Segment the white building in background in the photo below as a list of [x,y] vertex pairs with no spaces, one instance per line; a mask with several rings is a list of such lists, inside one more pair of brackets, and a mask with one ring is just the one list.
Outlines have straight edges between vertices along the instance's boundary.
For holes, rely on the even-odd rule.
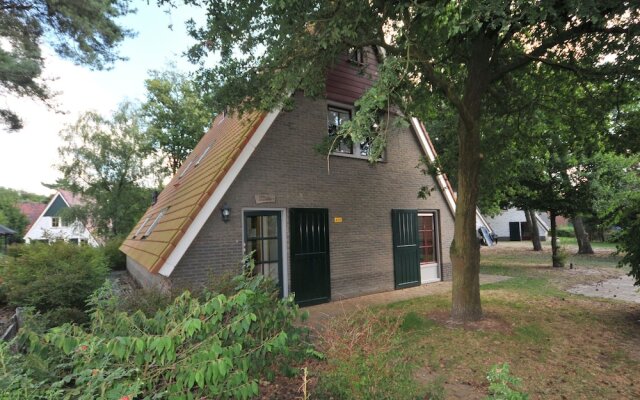
[[[531,240],[531,229],[527,223],[524,211],[516,208],[510,208],[493,217],[486,218],[488,223],[493,229],[499,240],[512,241]],[[538,226],[540,238],[543,241],[547,239],[548,235],[550,221],[547,215],[541,212],[536,212],[536,221]]]
[[100,245],[87,227],[79,221],[66,221],[60,215],[61,211],[66,208],[83,204],[82,198],[64,190],[58,190],[58,192],[54,195],[40,215],[27,232],[24,237],[26,243],[37,242],[48,242],[62,240],[70,243],[81,244],[88,244],[95,247]]

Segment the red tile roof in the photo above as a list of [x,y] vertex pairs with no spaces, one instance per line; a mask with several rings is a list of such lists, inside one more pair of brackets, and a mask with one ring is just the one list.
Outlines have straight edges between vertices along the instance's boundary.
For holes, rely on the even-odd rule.
[[[204,205],[217,187],[268,113],[256,111],[244,114],[241,118],[229,115],[219,115],[213,122],[212,126],[182,165],[170,182],[159,195],[156,203],[148,209],[119,249],[151,272],[158,272],[177,245]],[[144,237],[145,233],[158,217],[159,213],[163,213],[157,225],[149,235]],[[199,158],[206,152],[205,156],[198,162]]]
[[25,233],[29,230],[33,224],[43,212],[48,204],[33,202],[23,202],[18,204],[20,210],[27,218],[29,222],[25,229]]

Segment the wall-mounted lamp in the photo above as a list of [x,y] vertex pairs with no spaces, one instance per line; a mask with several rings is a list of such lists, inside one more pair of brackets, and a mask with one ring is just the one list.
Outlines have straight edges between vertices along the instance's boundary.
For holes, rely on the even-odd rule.
[[228,222],[230,217],[230,213],[231,209],[228,207],[227,203],[224,203],[223,207],[219,210],[221,210],[221,216],[224,223]]

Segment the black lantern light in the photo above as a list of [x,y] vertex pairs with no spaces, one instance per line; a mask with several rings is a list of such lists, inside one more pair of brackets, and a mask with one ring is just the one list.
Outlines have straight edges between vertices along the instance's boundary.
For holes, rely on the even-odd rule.
[[231,209],[228,207],[227,203],[224,203],[223,207],[219,210],[221,210],[221,216],[224,223],[228,222],[230,217],[230,213]]

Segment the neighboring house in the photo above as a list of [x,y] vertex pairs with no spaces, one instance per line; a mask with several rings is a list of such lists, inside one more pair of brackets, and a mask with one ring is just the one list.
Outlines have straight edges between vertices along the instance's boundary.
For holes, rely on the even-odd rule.
[[[366,53],[368,65],[364,73],[346,57],[328,74],[326,99],[311,100],[298,93],[294,94],[295,107],[292,111],[250,112],[240,117],[220,114],[192,153],[125,240],[121,249],[127,256],[127,269],[144,287],[180,288],[201,286],[226,273],[240,272],[242,255],[254,252],[257,272],[270,276],[277,282],[284,296],[294,291],[298,304],[306,305],[451,279],[450,245],[453,237],[455,204],[454,195],[445,176],[427,177],[417,167],[422,156],[435,161],[435,152],[423,124],[413,118],[409,127],[390,126],[387,148],[382,161],[372,165],[367,160],[369,143],[341,143],[329,159],[313,149],[353,115],[355,101],[363,94],[377,74],[372,54]],[[417,198],[418,191],[425,185],[437,188],[425,199]]]
[[[505,210],[495,217],[487,218],[487,221],[493,229],[499,240],[507,240],[514,241],[531,240],[531,229],[526,220],[524,211],[514,208],[510,208]],[[539,231],[540,239],[544,241],[547,239],[550,224],[549,217],[544,212],[536,212],[536,219]]]
[[59,240],[63,240],[67,242],[79,244],[88,244],[92,246],[98,246],[98,242],[87,227],[79,221],[67,221],[60,216],[60,212],[64,209],[69,207],[84,204],[81,198],[66,190],[58,190],[28,230],[24,238],[28,244],[35,241],[48,242]]
[[25,229],[25,232],[28,232],[38,218],[43,212],[47,206],[47,204],[36,202],[20,202],[18,206],[22,214],[26,216],[28,220],[28,224]]

